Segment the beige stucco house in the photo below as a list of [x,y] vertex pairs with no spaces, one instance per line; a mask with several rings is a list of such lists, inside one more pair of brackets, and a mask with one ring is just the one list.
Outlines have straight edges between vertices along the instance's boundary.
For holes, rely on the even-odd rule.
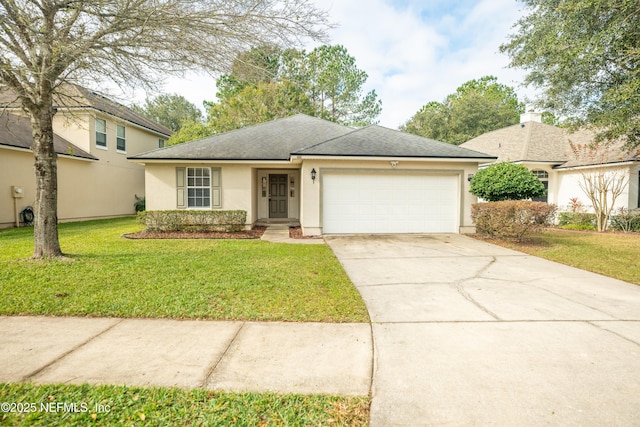
[[479,164],[493,161],[495,157],[471,150],[377,126],[356,129],[300,114],[291,117],[129,157],[131,161],[145,166],[147,210],[204,209],[243,210],[247,212],[247,226],[263,221],[299,222],[305,235],[336,233],[408,233],[463,232],[473,230],[470,214],[471,204],[477,199],[469,193],[468,177],[476,172]]
[[[508,161],[524,165],[540,179],[548,190],[547,195],[540,199],[558,205],[560,210],[570,210],[571,199],[579,201],[588,211],[591,207],[591,203],[580,186],[584,174],[602,173],[611,177],[620,178],[624,177],[625,185],[622,193],[616,201],[614,209],[622,208],[633,209],[640,208],[639,190],[640,186],[640,152],[624,150],[619,142],[612,144],[605,149],[600,149],[595,152],[586,148],[595,141],[595,135],[588,131],[571,132],[567,130],[542,123],[541,114],[531,112],[521,115],[521,123],[481,135],[459,146],[488,153],[497,157],[497,161]],[[571,148],[571,142],[574,146],[583,147],[577,153]]]
[[[80,220],[123,216],[135,214],[135,196],[144,197],[144,167],[127,161],[127,156],[149,151],[164,145],[165,140],[170,136],[170,130],[146,118],[126,107],[86,89],[71,86],[68,96],[60,106],[54,119],[55,147],[58,158],[58,217],[60,221]],[[15,106],[15,99],[5,92],[0,95],[0,104],[3,108],[0,114],[0,228],[15,226],[20,212],[34,203],[36,189],[30,123]]]

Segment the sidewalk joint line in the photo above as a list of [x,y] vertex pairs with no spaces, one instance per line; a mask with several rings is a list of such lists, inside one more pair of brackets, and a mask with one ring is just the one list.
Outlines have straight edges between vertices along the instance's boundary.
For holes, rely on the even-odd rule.
[[200,384],[200,388],[205,388],[211,377],[229,351],[231,347],[244,327],[247,322],[242,322],[240,326],[228,344],[224,351],[217,360],[213,363],[211,365],[204,376],[204,377]]
[[119,319],[114,323],[77,345],[43,366],[22,377],[20,381],[23,382],[28,380],[39,374],[60,361],[87,344],[100,336],[104,334],[123,322],[123,321],[128,319]]

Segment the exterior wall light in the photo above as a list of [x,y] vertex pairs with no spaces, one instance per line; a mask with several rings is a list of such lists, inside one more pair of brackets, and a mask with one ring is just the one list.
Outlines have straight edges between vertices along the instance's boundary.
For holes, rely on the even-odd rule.
[[468,174],[467,181],[469,181],[469,182],[473,179],[474,175],[475,174]]
[[314,167],[311,171],[311,178],[313,183],[315,183],[317,172]]

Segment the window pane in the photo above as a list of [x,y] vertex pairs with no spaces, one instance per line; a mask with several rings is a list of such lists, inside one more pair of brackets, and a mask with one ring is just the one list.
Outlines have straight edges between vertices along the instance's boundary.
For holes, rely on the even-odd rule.
[[106,146],[106,134],[102,133],[96,133],[96,145],[105,146]]
[[187,201],[188,207],[197,208],[209,208],[211,205],[210,177],[211,173],[209,168],[187,168],[187,191],[188,199]]
[[103,119],[96,119],[95,123],[96,125],[96,130],[97,132],[106,133],[106,121]]

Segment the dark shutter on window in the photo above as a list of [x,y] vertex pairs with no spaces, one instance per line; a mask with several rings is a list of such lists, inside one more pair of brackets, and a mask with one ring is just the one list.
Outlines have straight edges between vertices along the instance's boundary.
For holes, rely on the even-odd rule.
[[183,167],[181,168],[176,168],[176,178],[177,200],[177,209],[186,209],[186,199],[185,176],[185,168]]

